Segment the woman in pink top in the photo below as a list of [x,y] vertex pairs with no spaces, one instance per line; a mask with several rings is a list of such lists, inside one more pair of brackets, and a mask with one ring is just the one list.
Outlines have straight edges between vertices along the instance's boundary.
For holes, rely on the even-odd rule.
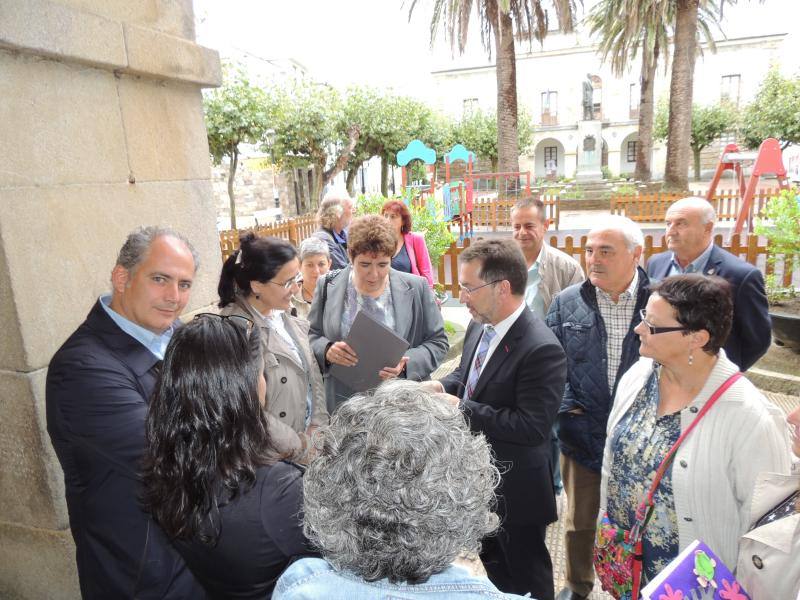
[[428,282],[429,286],[433,288],[432,268],[428,250],[422,234],[411,232],[412,223],[411,214],[403,201],[391,200],[383,204],[382,215],[388,219],[396,231],[398,241],[395,253],[390,264],[394,269],[424,277]]

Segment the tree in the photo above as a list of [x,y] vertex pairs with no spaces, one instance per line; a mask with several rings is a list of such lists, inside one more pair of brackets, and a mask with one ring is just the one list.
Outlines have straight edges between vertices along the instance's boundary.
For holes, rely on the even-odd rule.
[[345,120],[344,107],[340,94],[331,86],[298,80],[282,88],[274,87],[270,92],[270,107],[269,122],[274,132],[271,139],[264,146],[264,150],[269,153],[275,163],[293,167],[313,166],[311,198],[319,201],[323,189],[347,164],[360,136],[360,130],[356,124],[343,124]]
[[[734,107],[727,101],[708,106],[702,106],[694,105],[692,108],[690,146],[694,161],[694,174],[695,180],[700,180],[700,159],[702,150],[709,146],[725,132],[735,128],[737,120],[737,113]],[[662,140],[668,136],[668,118],[666,104],[660,102],[655,127],[655,137]]]
[[[483,46],[491,56],[493,39],[496,60],[498,156],[498,169],[503,172],[519,172],[518,124],[516,78],[515,39],[531,42],[534,38],[540,41],[544,39],[548,30],[548,16],[540,0],[477,0],[475,3]],[[432,45],[441,27],[454,48],[457,43],[460,53],[464,51],[468,36],[468,30],[473,8],[473,0],[434,0],[430,28]],[[572,31],[574,24],[575,0],[551,0],[561,29],[564,33]],[[418,0],[410,0],[409,20],[417,4]]]
[[[463,117],[458,123],[453,125],[450,135],[451,144],[460,143],[480,157],[491,161],[493,172],[498,170],[499,153],[497,129],[497,119],[494,111],[484,112],[479,110]],[[533,140],[533,128],[531,119],[523,109],[519,117],[517,132],[517,143],[520,153],[526,153],[531,147]]]
[[[668,63],[670,15],[666,14],[670,2],[662,0],[641,1],[637,0],[603,0],[594,7],[588,18],[591,34],[600,36],[599,49],[604,61],[610,61],[613,73],[618,76],[623,74],[637,55],[641,52],[640,95],[638,118],[638,140],[634,178],[643,181],[650,181],[653,138],[654,82],[660,54],[664,52],[664,65]],[[618,17],[626,14],[625,18]]]
[[227,67],[224,74],[223,86],[204,94],[204,110],[210,151],[214,164],[221,164],[222,160],[227,157],[229,161],[229,168],[227,186],[230,204],[231,228],[236,230],[236,212],[234,186],[240,151],[240,144],[245,143],[254,144],[260,141],[268,128],[268,106],[267,97],[263,89],[250,83],[249,79],[241,68]]
[[741,130],[745,144],[750,148],[757,148],[765,138],[773,137],[779,140],[783,149],[792,144],[800,144],[800,77],[788,78],[782,77],[776,68],[772,68],[766,76],[753,102],[746,107],[744,111]]

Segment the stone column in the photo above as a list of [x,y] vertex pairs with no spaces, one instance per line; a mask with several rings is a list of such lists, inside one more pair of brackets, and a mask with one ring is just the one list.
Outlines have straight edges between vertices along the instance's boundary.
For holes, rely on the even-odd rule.
[[63,476],[46,431],[44,387],[47,366],[53,354],[86,315],[96,298],[110,288],[109,277],[117,252],[127,233],[140,224],[168,224],[189,235],[203,257],[191,308],[211,302],[221,262],[210,176],[210,167],[200,88],[221,84],[219,54],[195,44],[192,0],[1,0],[0,9],[0,336],[0,599],[79,598],[74,553],[64,498]]

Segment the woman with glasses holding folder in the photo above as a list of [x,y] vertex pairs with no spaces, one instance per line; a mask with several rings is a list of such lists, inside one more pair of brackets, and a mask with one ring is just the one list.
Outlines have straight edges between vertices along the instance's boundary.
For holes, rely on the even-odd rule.
[[380,371],[380,379],[400,377],[418,381],[428,379],[443,359],[448,349],[448,344],[441,315],[425,278],[391,269],[391,260],[397,245],[396,233],[387,219],[377,215],[368,215],[353,221],[348,232],[348,253],[352,263],[345,268],[331,272],[318,280],[309,316],[311,347],[324,374],[328,410],[332,412],[356,392],[329,372],[331,365],[350,367],[357,365],[358,355],[345,341],[357,314],[361,311],[393,331],[410,345],[404,356],[397,364],[387,365]]
[[220,314],[242,316],[251,320],[260,328],[264,357],[264,372],[267,383],[267,408],[273,445],[285,458],[302,462],[307,462],[311,435],[316,428],[327,423],[329,418],[325,405],[325,393],[321,375],[309,346],[308,322],[289,314],[292,296],[299,291],[300,271],[297,250],[288,241],[270,237],[260,238],[251,233],[241,239],[239,249],[224,262],[218,287]]

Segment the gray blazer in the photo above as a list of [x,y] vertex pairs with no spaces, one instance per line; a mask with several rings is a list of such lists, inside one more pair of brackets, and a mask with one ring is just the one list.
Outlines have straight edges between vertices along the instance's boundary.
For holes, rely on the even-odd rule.
[[[405,354],[409,359],[406,368],[405,377],[410,380],[420,381],[428,379],[444,358],[449,347],[440,310],[437,306],[430,288],[424,278],[390,269],[389,282],[394,310],[395,331],[411,345]],[[352,267],[320,277],[318,281],[309,315],[311,348],[324,374],[328,410],[331,412],[356,392],[329,375],[324,355],[331,344],[342,339],[341,328],[346,293]]]
[[237,298],[236,302],[223,308],[220,314],[244,316],[252,320],[261,330],[265,365],[264,373],[267,384],[266,403],[271,440],[274,447],[280,454],[291,460],[302,460],[305,434],[305,418],[307,403],[307,384],[310,379],[312,391],[312,405],[310,425],[318,426],[327,425],[329,418],[325,403],[325,393],[320,372],[308,344],[308,322],[284,312],[282,316],[284,325],[296,343],[306,365],[299,362],[287,343],[276,333],[269,328],[261,315],[242,298]]

